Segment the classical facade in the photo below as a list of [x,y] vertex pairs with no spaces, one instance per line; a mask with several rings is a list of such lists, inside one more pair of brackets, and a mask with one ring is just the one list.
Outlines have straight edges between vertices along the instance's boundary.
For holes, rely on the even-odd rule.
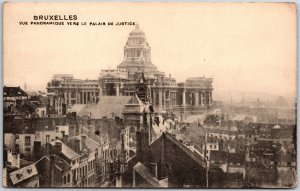
[[163,113],[167,112],[195,114],[200,113],[212,107],[212,93],[213,89],[212,85],[213,79],[204,77],[191,77],[182,83],[177,83],[175,79],[170,76],[166,76],[163,72],[158,71],[156,66],[151,61],[151,48],[148,43],[144,32],[136,25],[134,30],[130,32],[129,36],[124,48],[124,57],[122,62],[115,69],[101,70],[98,80],[82,80],[74,79],[72,75],[54,75],[53,79],[48,84],[47,88],[50,99],[50,105],[56,107],[57,114],[64,114],[69,106],[76,103],[79,104],[96,103],[102,96],[132,96],[136,91],[136,85],[143,74],[149,86],[152,105],[154,106],[156,112]]

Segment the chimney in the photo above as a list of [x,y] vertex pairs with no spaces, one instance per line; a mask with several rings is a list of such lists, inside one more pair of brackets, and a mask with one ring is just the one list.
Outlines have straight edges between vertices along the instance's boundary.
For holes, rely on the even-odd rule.
[[155,120],[154,120],[157,126],[159,126],[160,121],[158,116],[155,116]]
[[137,131],[136,134],[136,153],[137,161],[144,163],[146,165],[147,165],[149,158],[149,133],[144,131]]
[[8,150],[7,153],[7,161],[11,163],[11,167],[12,166],[19,168],[20,168],[20,154],[15,154],[10,150]]
[[169,78],[171,78],[171,73],[169,73]]
[[76,152],[79,153],[81,149],[81,141],[78,139],[76,139],[75,142]]
[[89,131],[88,136],[93,139],[94,139],[95,133],[95,125],[90,125],[89,127]]
[[62,143],[58,142],[56,142],[54,148],[54,152],[57,156],[58,155],[62,152]]
[[73,137],[76,136],[76,129],[75,125],[70,125],[69,128],[69,137]]
[[85,146],[86,146],[86,139],[87,139],[86,135],[81,135],[81,141],[82,147],[81,148]]
[[45,146],[45,155],[50,155],[50,153],[51,147],[50,149],[51,145],[50,143],[46,143]]
[[56,186],[55,181],[55,155],[50,155],[50,182],[51,182],[50,184],[52,188]]
[[41,150],[41,141],[34,140],[36,141],[34,141],[33,150],[33,159],[36,161],[41,158],[42,155]]

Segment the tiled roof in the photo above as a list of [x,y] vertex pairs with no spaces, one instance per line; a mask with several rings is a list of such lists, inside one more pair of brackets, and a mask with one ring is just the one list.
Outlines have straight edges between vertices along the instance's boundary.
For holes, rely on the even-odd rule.
[[217,151],[213,150],[211,151],[210,152],[210,161],[214,161],[214,163],[226,163],[227,161],[227,157],[228,153],[224,151]]
[[185,123],[189,123],[187,124],[196,123],[200,122],[201,123],[205,120],[206,116],[207,115],[193,115],[189,117],[182,122]]
[[32,164],[34,163],[23,159],[20,159],[20,167],[22,168],[31,164]]
[[242,153],[229,153],[228,156],[228,164],[232,163],[235,164],[239,163],[241,165],[245,164],[245,155]]
[[89,116],[94,119],[99,119],[106,116],[106,117],[110,118],[113,116],[112,115],[121,117],[123,112],[124,106],[131,98],[131,96],[104,96],[102,97],[101,97],[98,103],[99,104],[89,104],[84,107],[78,114],[80,116]]
[[79,135],[74,137],[69,138],[69,141],[67,141],[68,146],[69,145],[74,143],[70,140],[77,140],[75,139],[80,140],[81,138],[81,136],[85,136],[86,138],[86,146],[88,151],[94,151],[94,150],[99,148],[100,146],[101,145],[86,135],[84,134]]
[[73,150],[67,145],[63,142],[59,140],[57,140],[50,143],[54,146],[56,142],[58,142],[62,144],[62,154],[69,159],[72,160],[80,156],[80,155]]
[[234,182],[239,182],[244,181],[244,178],[242,173],[228,173],[227,176],[227,181]]
[[13,186],[14,185],[30,178],[38,174],[35,164],[30,164],[32,165],[29,165],[14,171],[10,173],[9,172],[9,177],[12,182]]
[[190,157],[197,163],[201,165],[202,167],[206,168],[206,162],[204,158],[203,158],[198,154],[194,152],[190,149],[188,148],[170,134],[167,132],[166,132],[159,138],[164,138],[164,137],[169,140],[173,142],[176,145],[184,152]]
[[[59,171],[63,172],[67,171],[71,169],[71,166],[64,160],[60,157],[59,156],[55,156],[55,166]],[[44,169],[39,167],[40,166],[47,165],[42,162],[46,162],[49,163],[50,161],[50,160],[49,156],[45,156],[43,157],[39,160],[36,162],[38,170],[39,171]],[[37,164],[40,163],[41,163],[41,165]]]
[[133,168],[137,173],[153,187],[167,187],[167,185],[160,182],[154,177],[150,174],[150,170],[146,167],[140,162],[138,162]]
[[70,113],[75,112],[78,114],[80,112],[81,112],[86,105],[84,104],[74,104],[70,109],[69,111]]
[[4,98],[5,97],[14,97],[23,96],[27,96],[27,94],[19,87],[10,87],[4,86],[3,91]]

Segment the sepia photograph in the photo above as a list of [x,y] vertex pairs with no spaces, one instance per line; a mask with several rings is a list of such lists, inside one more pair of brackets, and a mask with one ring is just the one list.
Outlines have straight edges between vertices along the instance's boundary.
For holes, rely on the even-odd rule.
[[2,186],[8,188],[201,188],[207,189],[260,188],[295,188],[297,184],[297,116],[297,15],[295,3],[228,3],[172,2],[166,3],[150,2],[4,2],[3,7],[3,153]]

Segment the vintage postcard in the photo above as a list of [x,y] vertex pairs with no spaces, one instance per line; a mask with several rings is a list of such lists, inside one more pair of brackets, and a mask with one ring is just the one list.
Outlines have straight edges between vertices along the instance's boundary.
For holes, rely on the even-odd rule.
[[296,73],[296,5],[292,3],[153,3],[55,2],[5,2],[3,13],[3,59],[3,120],[3,186],[10,188],[31,188],[35,187],[52,188],[68,187],[75,188],[276,188],[292,188],[297,185],[296,160],[296,112],[297,108]]

